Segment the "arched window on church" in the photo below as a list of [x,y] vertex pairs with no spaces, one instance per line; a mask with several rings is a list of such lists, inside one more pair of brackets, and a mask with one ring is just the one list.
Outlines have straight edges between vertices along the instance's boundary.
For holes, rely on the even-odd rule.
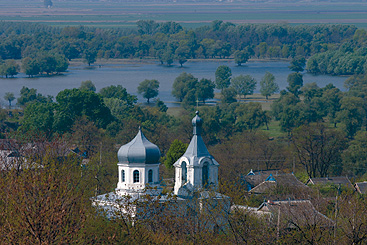
[[181,166],[182,168],[182,174],[181,179],[182,177],[182,183],[186,183],[187,181],[187,167],[186,162],[182,162]]
[[208,186],[209,174],[209,169],[208,164],[206,161],[203,165],[202,172],[202,186],[204,187]]
[[138,183],[140,181],[139,176],[139,171],[138,170],[134,170],[133,173],[133,183]]
[[121,182],[125,182],[125,170],[121,170]]
[[153,171],[151,168],[148,172],[148,183],[152,183],[153,181]]

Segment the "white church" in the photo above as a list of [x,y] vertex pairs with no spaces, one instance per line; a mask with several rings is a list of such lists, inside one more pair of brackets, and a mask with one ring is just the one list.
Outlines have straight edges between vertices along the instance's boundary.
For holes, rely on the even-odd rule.
[[[138,200],[146,195],[149,195],[159,199],[162,202],[168,201],[166,196],[161,195],[162,189],[160,186],[159,169],[159,161],[161,154],[159,148],[145,137],[140,127],[138,133],[132,141],[120,147],[118,154],[118,180],[117,187],[114,192],[98,196],[94,200],[94,205],[107,209],[113,209],[116,204],[115,200],[117,200],[128,196],[131,200]],[[195,197],[199,199],[213,200],[225,203],[226,212],[230,210],[229,198],[219,193],[215,192],[218,186],[218,162],[211,156],[206,147],[201,136],[202,127],[203,121],[196,111],[196,116],[192,119],[193,131],[193,136],[189,145],[183,156],[176,161],[174,165],[175,169],[175,177],[174,194],[181,203],[189,205],[189,200]]]

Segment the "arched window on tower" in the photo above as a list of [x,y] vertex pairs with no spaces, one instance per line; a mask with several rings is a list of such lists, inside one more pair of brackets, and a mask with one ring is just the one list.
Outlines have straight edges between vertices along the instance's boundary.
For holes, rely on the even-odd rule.
[[140,181],[139,176],[139,171],[138,170],[134,170],[133,173],[133,183],[138,183]]
[[148,172],[148,183],[152,183],[153,181],[153,171],[151,168]]
[[186,162],[182,162],[181,166],[182,168],[182,174],[181,179],[182,177],[182,183],[186,183],[187,181],[187,167]]
[[207,187],[209,183],[208,184],[209,178],[208,178],[209,176],[209,169],[208,164],[206,161],[203,165],[202,172],[202,185],[203,187]]
[[125,182],[125,170],[121,170],[121,182]]

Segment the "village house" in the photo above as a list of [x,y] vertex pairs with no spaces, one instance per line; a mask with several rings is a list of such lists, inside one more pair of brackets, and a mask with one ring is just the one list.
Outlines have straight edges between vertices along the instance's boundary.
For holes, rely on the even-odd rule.
[[344,187],[348,189],[354,189],[354,187],[348,178],[349,177],[343,176],[339,176],[335,177],[327,177],[313,178],[309,178],[309,179],[306,184],[307,185],[316,185],[320,186],[325,185],[332,185]]

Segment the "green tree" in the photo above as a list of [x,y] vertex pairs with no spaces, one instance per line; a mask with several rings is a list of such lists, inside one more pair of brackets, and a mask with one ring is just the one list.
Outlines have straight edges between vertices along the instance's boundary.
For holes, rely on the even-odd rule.
[[188,146],[188,145],[177,139],[175,139],[170,146],[169,150],[167,152],[165,157],[164,164],[168,170],[173,168],[173,164],[184,154]]
[[350,141],[348,148],[343,152],[342,156],[343,160],[344,170],[350,175],[362,176],[363,175],[367,172],[367,132],[365,131],[358,131],[354,139]]
[[159,82],[156,80],[150,80],[146,79],[140,83],[138,87],[138,93],[143,95],[144,98],[146,98],[148,103],[150,102],[150,99],[155,97],[158,95],[159,91],[158,92],[159,86]]
[[175,57],[178,61],[181,67],[182,67],[185,62],[187,62],[188,57],[189,59],[190,52],[190,48],[186,45],[181,45],[176,49],[175,53]]
[[222,65],[217,68],[215,74],[215,78],[216,88],[223,90],[224,88],[228,88],[229,87],[232,74],[231,70],[228,66]]
[[[185,72],[183,72],[176,78],[173,84],[172,95],[176,98],[180,100],[181,103],[187,95],[195,94],[196,88],[198,81],[197,77],[196,79],[192,74],[189,74]],[[195,98],[194,97],[193,103],[195,102]]]
[[164,103],[164,102],[159,99],[157,99],[155,103],[155,106],[158,107],[159,111],[163,112],[167,112],[168,108]]
[[163,62],[167,62],[166,63],[169,67],[173,62],[174,56],[172,52],[173,51],[167,50],[163,53],[161,60],[162,59]]
[[20,91],[20,97],[18,97],[17,102],[18,105],[23,106],[30,102],[36,101],[44,103],[52,102],[52,96],[50,96],[46,97],[39,93],[37,93],[37,89],[32,88],[30,89],[27,87],[23,86],[21,90]]
[[87,65],[89,66],[95,62],[96,61],[97,53],[95,50],[85,50],[83,56],[83,60],[84,58],[85,63],[89,64]]
[[260,127],[266,123],[267,119],[265,111],[262,110],[262,107],[260,103],[252,102],[248,103],[243,103],[238,106],[235,111],[237,117],[236,118],[236,126],[242,130],[249,130],[251,131],[256,129]]
[[289,74],[287,78],[288,86],[287,88],[289,92],[290,92],[296,96],[298,97],[300,88],[303,86],[303,78],[302,74],[301,74],[297,72]]
[[306,59],[304,57],[300,56],[297,56],[293,58],[292,59],[290,63],[289,69],[295,72],[300,72],[304,71],[304,68],[306,64]]
[[363,124],[366,117],[366,113],[364,109],[364,103],[365,103],[362,98],[356,97],[344,97],[341,101],[341,105],[340,109],[342,109],[337,113],[337,117],[342,124],[343,122],[343,127],[347,133],[348,137],[352,138],[355,134],[361,127]]
[[85,80],[87,81],[82,81],[80,86],[79,89],[84,90],[95,92],[96,91],[96,87],[95,86],[91,80]]
[[275,93],[279,91],[279,87],[278,84],[275,83],[275,79],[274,75],[269,72],[266,72],[263,78],[261,79],[260,84],[261,88],[260,89],[261,94],[266,97],[266,100],[268,100],[268,97]]
[[37,63],[39,64],[41,73],[44,72],[48,75],[51,74],[56,71],[57,62],[55,56],[54,56],[50,54],[44,54],[37,57]]
[[57,104],[56,105],[55,122],[54,124],[57,131],[62,133],[70,130],[75,121],[76,120],[83,115],[87,117],[88,120],[94,122],[96,126],[104,128],[114,120],[109,109],[105,105],[101,96],[91,91],[76,89],[66,89],[58,93],[56,97]]
[[120,100],[125,102],[128,106],[131,106],[137,102],[137,97],[128,93],[127,92],[126,88],[125,88],[120,85],[110,85],[112,86],[105,87],[100,90],[99,94],[104,98],[116,98]]
[[239,66],[243,65],[242,64],[247,62],[249,58],[249,56],[248,52],[247,52],[243,50],[241,51],[237,50],[234,54],[234,57],[235,63]]
[[14,94],[15,93],[10,92],[6,92],[4,98],[6,100],[9,102],[9,110],[11,107],[11,102],[15,99]]
[[214,82],[209,79],[202,78],[197,84],[196,87],[197,87],[196,90],[198,100],[202,101],[205,105],[205,100],[214,98],[214,90],[215,86]]
[[224,88],[221,93],[221,102],[227,104],[233,103],[237,101],[236,98],[237,93],[235,89],[231,87],[227,88]]
[[29,57],[25,57],[27,58],[22,59],[22,69],[26,75],[30,76],[28,77],[33,77],[34,75],[38,75],[40,72],[40,67],[36,59],[33,59]]
[[55,69],[55,71],[57,74],[61,72],[65,72],[68,68],[69,64],[67,58],[63,55],[55,55],[56,64]]
[[152,35],[156,33],[160,25],[153,20],[140,20],[136,23],[138,27],[138,32],[142,35]]
[[243,95],[244,97],[245,99],[246,97],[246,95],[250,95],[253,94],[254,90],[256,89],[257,81],[252,76],[248,75],[238,75],[240,76],[233,77],[231,80],[231,85],[236,91],[239,96]]
[[325,108],[330,122],[334,124],[335,128],[338,121],[337,118],[337,113],[340,111],[341,107],[341,101],[343,97],[343,93],[339,89],[334,86],[330,84],[325,87],[322,95],[322,99],[324,102],[326,108]]
[[18,132],[23,133],[34,135],[40,135],[40,133],[44,133],[47,138],[51,137],[54,131],[53,125],[54,121],[54,103],[50,102],[51,103],[44,103],[36,101],[27,104],[24,110],[24,118],[21,126],[18,130]]
[[5,76],[7,79],[9,75],[10,76],[13,77],[18,74],[19,69],[19,65],[14,61],[16,60],[6,60],[4,63],[0,64],[0,75]]

